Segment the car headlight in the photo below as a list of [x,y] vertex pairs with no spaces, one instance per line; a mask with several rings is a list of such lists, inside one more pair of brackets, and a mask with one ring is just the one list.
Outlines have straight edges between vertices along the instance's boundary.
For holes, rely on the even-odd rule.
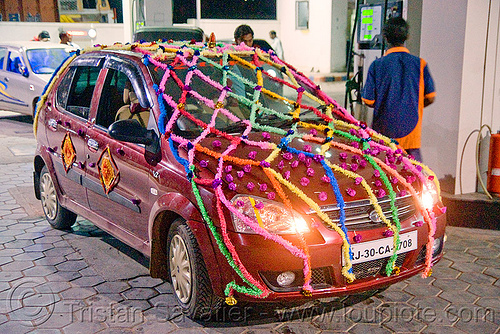
[[[298,232],[304,233],[309,232],[309,226],[301,215],[295,211],[287,209],[284,205],[275,201],[253,196],[241,195],[237,195],[232,199],[232,203],[243,216],[247,217],[269,232],[279,234],[294,234]],[[232,219],[236,232],[243,233],[255,233],[253,229],[246,224],[239,216],[231,212]]]
[[421,196],[422,203],[423,205],[426,210],[431,211],[439,200],[439,196],[435,185],[432,181],[428,180],[423,185]]

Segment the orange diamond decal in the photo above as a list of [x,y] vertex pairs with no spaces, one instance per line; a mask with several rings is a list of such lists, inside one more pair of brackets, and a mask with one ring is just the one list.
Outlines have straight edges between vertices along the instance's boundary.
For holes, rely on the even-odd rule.
[[99,175],[101,183],[106,194],[108,194],[114,187],[118,183],[119,179],[119,171],[114,161],[108,146],[102,153],[99,159],[98,164]]
[[67,173],[76,159],[76,152],[70,136],[69,132],[67,132],[63,140],[61,150],[61,155],[64,168]]

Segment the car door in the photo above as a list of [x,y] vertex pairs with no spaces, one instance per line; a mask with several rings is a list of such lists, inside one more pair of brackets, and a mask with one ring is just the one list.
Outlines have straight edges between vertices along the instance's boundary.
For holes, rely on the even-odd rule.
[[46,108],[46,115],[44,119],[46,123],[47,135],[52,161],[57,179],[64,195],[80,205],[88,208],[87,192],[83,185],[83,180],[87,166],[87,133],[92,125],[88,120],[92,107],[97,105],[97,101],[93,102],[94,92],[104,58],[89,58],[75,60],[62,77],[56,89],[54,106]]
[[[118,141],[110,137],[107,132],[108,128],[115,120],[119,111],[127,107],[129,100],[127,87],[131,86],[140,98],[142,107],[151,107],[151,98],[147,96],[143,78],[140,69],[131,61],[112,56],[108,58],[101,73],[103,83],[98,106],[96,113],[91,116],[91,120],[94,125],[87,133],[88,166],[84,184],[88,189],[88,198],[91,210],[113,223],[118,225],[142,240],[148,240],[148,220],[151,207],[149,198],[150,190],[149,174],[150,169],[145,157],[145,149],[143,145]],[[149,109],[146,113],[145,127],[156,127],[152,111],[149,117]]]
[[23,75],[26,65],[21,53],[17,50],[6,48],[2,50],[6,59],[4,71],[2,69],[0,80],[0,107],[5,110],[16,111],[25,113],[30,112],[31,101],[28,99],[31,97],[30,90],[30,83],[29,78]]

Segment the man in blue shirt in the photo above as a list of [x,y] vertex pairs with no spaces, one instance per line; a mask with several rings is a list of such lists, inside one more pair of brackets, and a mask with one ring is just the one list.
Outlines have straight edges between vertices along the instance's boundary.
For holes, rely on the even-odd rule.
[[377,132],[397,140],[402,147],[417,160],[422,161],[420,151],[423,108],[434,102],[435,95],[434,84],[425,60],[410,54],[404,44],[408,36],[409,27],[406,21],[400,17],[388,19],[383,28],[383,35],[390,47],[383,57],[376,60],[370,65],[362,97],[364,104],[374,108],[374,115],[372,127]]

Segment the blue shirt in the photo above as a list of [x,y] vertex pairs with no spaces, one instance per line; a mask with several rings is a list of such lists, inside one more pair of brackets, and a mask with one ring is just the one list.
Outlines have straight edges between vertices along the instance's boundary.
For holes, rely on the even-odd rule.
[[374,115],[372,127],[374,130],[392,138],[397,138],[405,149],[420,147],[421,123],[425,97],[431,97],[435,95],[434,84],[426,62],[421,58],[411,55],[406,47],[395,47],[388,50],[385,56],[374,61],[369,69],[363,93],[363,100],[369,104],[374,104]]

